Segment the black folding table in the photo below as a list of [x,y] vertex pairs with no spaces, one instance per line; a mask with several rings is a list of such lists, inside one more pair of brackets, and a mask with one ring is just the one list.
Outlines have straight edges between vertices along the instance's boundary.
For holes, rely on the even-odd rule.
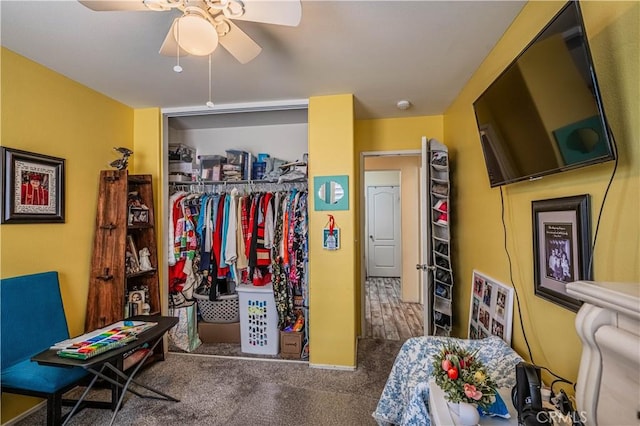
[[[179,322],[177,317],[155,316],[140,316],[130,319],[134,321],[142,321],[157,324],[138,335],[136,339],[127,343],[123,346],[105,352],[85,360],[61,357],[55,349],[49,349],[34,356],[30,359],[39,364],[63,368],[80,367],[93,374],[91,382],[64,421],[64,426],[76,412],[81,405],[84,399],[99,377],[112,385],[112,398],[110,407],[114,412],[110,424],[112,425],[121,406],[127,390],[141,398],[148,398],[179,402],[179,400],[160,391],[138,382],[134,378],[147,359],[162,340],[165,333]],[[124,355],[146,346],[150,349],[145,355],[135,366],[129,374],[125,373],[121,368]],[[142,394],[129,387],[131,382],[153,393],[151,394]]]

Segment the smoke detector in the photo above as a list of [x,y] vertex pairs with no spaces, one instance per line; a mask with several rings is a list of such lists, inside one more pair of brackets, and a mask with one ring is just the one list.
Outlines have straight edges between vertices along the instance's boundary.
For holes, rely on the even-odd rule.
[[397,108],[401,110],[406,110],[410,108],[411,106],[411,102],[407,100],[401,100],[397,102]]

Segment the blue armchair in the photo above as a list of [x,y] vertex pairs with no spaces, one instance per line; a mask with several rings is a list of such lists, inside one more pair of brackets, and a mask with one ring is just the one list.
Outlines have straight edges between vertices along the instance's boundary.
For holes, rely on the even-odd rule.
[[62,399],[63,394],[77,386],[88,374],[81,368],[62,368],[42,366],[30,361],[31,357],[48,348],[54,343],[70,338],[60,292],[57,272],[46,272],[37,274],[8,278],[0,280],[0,287],[1,391],[5,392],[47,398],[47,425],[58,425],[65,419],[61,415],[61,405],[70,405],[76,402]]

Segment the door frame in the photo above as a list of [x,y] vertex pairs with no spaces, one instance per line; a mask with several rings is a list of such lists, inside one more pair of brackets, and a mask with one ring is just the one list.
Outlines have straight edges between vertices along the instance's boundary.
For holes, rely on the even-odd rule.
[[[359,164],[359,194],[361,208],[359,212],[360,228],[358,232],[360,237],[360,241],[366,243],[367,239],[365,230],[366,216],[365,191],[366,189],[364,181],[365,163],[365,157],[382,157],[405,156],[413,156],[422,157],[422,149],[411,149],[409,150],[375,151],[364,151],[360,153]],[[366,318],[366,262],[365,249],[361,242],[360,264],[360,323],[361,325],[360,330],[361,338],[364,331],[364,327]],[[421,294],[425,293],[423,288]],[[425,305],[423,299],[423,310]],[[419,178],[422,179],[422,173]],[[420,185],[424,184],[422,181]]]

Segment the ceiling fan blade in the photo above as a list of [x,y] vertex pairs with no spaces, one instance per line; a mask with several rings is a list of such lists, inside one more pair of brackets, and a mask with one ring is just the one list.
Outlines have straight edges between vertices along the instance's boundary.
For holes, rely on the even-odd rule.
[[95,11],[134,11],[138,10],[143,11],[149,11],[149,9],[142,0],[113,0],[115,1],[107,0],[77,0],[84,6]]
[[179,56],[187,56],[188,52],[180,48],[174,36],[174,28],[177,22],[178,18],[176,18],[173,22],[164,40],[159,52],[161,55],[173,57],[177,56],[177,50],[179,50]]
[[230,28],[229,32],[219,38],[219,42],[224,48],[242,64],[246,64],[257,56],[262,50],[260,46],[254,42],[251,38],[232,22],[227,20],[226,21]]
[[244,6],[244,14],[239,17],[232,18],[238,20],[290,26],[298,26],[301,21],[302,9],[300,0],[243,0]]

